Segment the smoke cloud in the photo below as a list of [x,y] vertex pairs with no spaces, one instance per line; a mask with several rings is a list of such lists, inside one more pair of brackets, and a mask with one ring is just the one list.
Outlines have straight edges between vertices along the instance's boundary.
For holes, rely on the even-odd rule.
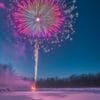
[[0,63],[0,88],[9,88],[11,90],[30,90],[31,82],[31,81],[25,79],[20,76],[15,75],[12,69],[10,69],[12,68],[6,65],[1,65]]
[[0,9],[5,9],[5,4],[1,2],[0,3]]

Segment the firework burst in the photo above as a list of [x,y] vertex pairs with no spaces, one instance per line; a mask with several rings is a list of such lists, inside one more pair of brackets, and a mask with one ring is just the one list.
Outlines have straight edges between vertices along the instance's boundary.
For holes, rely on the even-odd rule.
[[14,30],[15,36],[17,36],[21,38],[28,39],[32,45],[38,40],[39,48],[45,49],[43,50],[46,52],[47,52],[53,49],[54,47],[59,46],[60,46],[61,42],[62,42],[67,39],[72,40],[71,36],[74,32],[73,25],[78,14],[77,14],[75,10],[76,8],[75,4],[75,0],[10,0],[10,8],[9,10],[10,16],[9,18],[12,26]]
[[19,1],[16,5],[16,8],[18,8],[14,11],[13,16],[14,22],[18,31],[18,33],[23,35],[38,38],[42,37],[47,38],[45,37],[50,37],[56,33],[59,29],[64,20],[61,12],[59,7],[55,2],[55,0],[48,0],[50,1],[46,0],[24,0],[19,3]]
[[75,4],[75,0],[16,0],[12,3],[11,3],[12,8],[10,8],[10,20],[13,26],[14,26],[14,30],[16,31],[17,36],[18,36],[25,39],[29,40],[32,45],[34,45],[35,51],[34,49],[35,67],[35,82],[37,78],[38,54],[38,52],[39,48],[43,48],[46,52],[50,51],[50,49],[52,50],[56,45],[60,46],[60,43],[68,39],[72,40],[71,35],[72,34],[74,33],[73,26],[75,20],[78,14],[77,14],[75,10],[76,8]]

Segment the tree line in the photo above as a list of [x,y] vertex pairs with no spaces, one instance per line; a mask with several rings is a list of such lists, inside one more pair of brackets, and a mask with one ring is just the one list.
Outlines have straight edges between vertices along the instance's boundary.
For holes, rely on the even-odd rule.
[[67,78],[60,78],[56,77],[54,78],[40,79],[37,81],[37,86],[40,88],[79,88],[83,87],[81,88],[92,87],[100,87],[100,73],[96,73],[98,74],[85,74],[77,75],[73,75]]
[[[53,77],[44,79],[38,79],[37,83],[37,87],[40,88],[79,88],[83,87],[81,88],[90,87],[100,87],[100,73],[95,73],[97,74],[87,74],[75,75],[75,74],[70,76],[66,78]],[[10,65],[0,64],[0,85],[2,82],[2,77],[4,77],[3,74],[4,76],[5,72],[9,72],[8,71],[13,75],[16,75],[15,72],[16,71],[12,69],[14,68]],[[21,79],[26,81],[29,82],[27,81],[32,82],[33,80],[33,78],[20,77],[22,78]]]

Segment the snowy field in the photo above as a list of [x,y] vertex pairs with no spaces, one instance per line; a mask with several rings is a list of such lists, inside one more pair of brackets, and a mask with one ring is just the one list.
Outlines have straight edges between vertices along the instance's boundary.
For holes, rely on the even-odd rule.
[[89,88],[84,89],[80,88],[82,89],[76,89],[78,88],[72,89],[68,88],[70,89],[40,89],[34,92],[29,91],[27,92],[4,92],[0,93],[0,100],[100,100],[100,88],[96,89],[96,88],[87,89]]

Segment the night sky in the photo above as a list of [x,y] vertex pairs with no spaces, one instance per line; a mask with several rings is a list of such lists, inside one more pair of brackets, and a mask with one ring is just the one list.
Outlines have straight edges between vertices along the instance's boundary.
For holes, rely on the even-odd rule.
[[[66,77],[73,74],[91,73],[95,73],[100,72],[100,0],[77,0],[77,5],[78,9],[77,9],[79,13],[79,17],[78,17],[75,25],[74,26],[76,32],[75,33],[73,36],[73,40],[71,41],[65,41],[60,48],[54,48],[56,49],[48,53],[45,53],[45,52],[41,50],[39,53],[39,58],[38,77],[40,78],[56,76],[61,77]],[[0,63],[3,64],[8,64],[12,65],[17,74],[25,76],[32,77],[33,75],[34,70],[33,68],[34,63],[32,57],[33,56],[32,51],[30,45],[25,48],[24,43],[18,44],[19,45],[14,45],[14,39],[11,35],[9,27],[7,24],[7,14],[6,9],[5,7],[1,7],[0,12]],[[4,3],[6,7],[8,4],[7,0],[0,0],[0,2]]]

